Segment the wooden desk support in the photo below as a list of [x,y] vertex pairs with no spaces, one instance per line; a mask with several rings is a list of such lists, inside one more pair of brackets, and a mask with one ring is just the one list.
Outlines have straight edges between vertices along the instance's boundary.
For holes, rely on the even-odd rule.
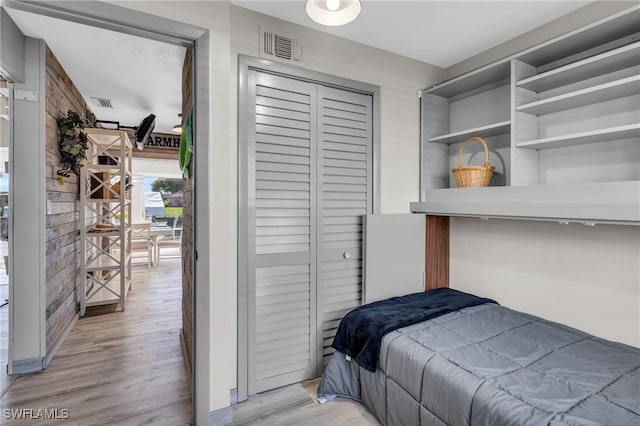
[[426,273],[425,286],[425,290],[432,290],[437,288],[449,286],[449,246],[450,218],[446,216],[426,216],[426,250],[425,269]]

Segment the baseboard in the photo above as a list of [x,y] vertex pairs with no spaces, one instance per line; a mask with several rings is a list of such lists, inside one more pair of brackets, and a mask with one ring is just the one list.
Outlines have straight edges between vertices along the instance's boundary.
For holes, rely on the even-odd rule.
[[232,407],[230,406],[228,407],[210,412],[210,426],[224,426],[228,425],[232,423]]
[[47,368],[59,350],[77,322],[79,318],[79,313],[76,313],[68,320],[58,338],[53,344],[51,348],[43,359],[43,363],[42,368],[45,369]]
[[44,359],[41,357],[37,358],[34,358],[22,360],[12,361],[12,375],[21,374],[25,374],[37,372],[43,370],[43,365]]
[[232,410],[232,406],[237,404],[237,388],[235,388],[230,390],[230,406],[222,409],[216,410],[210,413],[210,426],[223,426],[231,424],[233,420]]

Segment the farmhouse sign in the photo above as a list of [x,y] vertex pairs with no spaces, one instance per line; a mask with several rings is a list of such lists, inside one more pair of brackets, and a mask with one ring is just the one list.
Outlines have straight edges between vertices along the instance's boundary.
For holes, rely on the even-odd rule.
[[157,133],[152,133],[149,139],[145,145],[145,147],[151,147],[159,149],[173,150],[178,151],[180,142],[180,136],[178,135],[161,134]]
[[159,158],[176,159],[178,158],[180,140],[180,135],[161,133],[152,133],[141,151],[136,146],[134,143],[133,157]]

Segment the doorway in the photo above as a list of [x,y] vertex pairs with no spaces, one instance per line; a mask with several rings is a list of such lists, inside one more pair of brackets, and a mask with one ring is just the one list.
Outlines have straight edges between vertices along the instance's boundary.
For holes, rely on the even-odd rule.
[[377,87],[244,57],[241,61],[241,97],[240,138],[239,279],[239,302],[239,398],[320,375],[332,352],[330,345],[341,318],[362,301],[362,216],[375,211],[374,162],[376,148],[375,113],[378,100]]
[[9,357],[9,312],[10,272],[9,268],[10,252],[10,241],[11,231],[9,219],[11,193],[9,188],[10,142],[11,134],[10,125],[11,121],[10,88],[10,83],[0,77],[0,395],[2,395],[10,383],[11,378],[8,367]]
[[[72,4],[59,5],[52,3],[24,4],[20,2],[2,2],[4,6],[44,16],[54,17],[137,36],[187,47],[195,47],[193,65],[202,73],[194,78],[191,97],[193,101],[193,124],[194,146],[200,140],[201,160],[194,156],[193,175],[191,186],[193,193],[190,198],[191,218],[193,222],[188,232],[192,239],[190,249],[195,250],[196,242],[195,229],[205,236],[204,240],[208,240],[209,226],[206,220],[200,227],[198,217],[208,217],[208,202],[204,201],[196,208],[197,199],[207,200],[206,196],[200,196],[203,190],[195,185],[196,178],[207,175],[208,165],[206,161],[208,149],[206,142],[209,138],[208,95],[197,96],[198,89],[203,93],[208,93],[209,77],[208,69],[209,43],[209,35],[207,31],[193,26],[107,4],[100,5]],[[191,312],[191,317],[202,323],[198,330],[198,338],[194,341],[195,351],[200,351],[201,356],[197,359],[193,369],[202,377],[209,377],[208,355],[209,346],[208,325],[208,289],[195,286],[196,278],[205,284],[209,282],[209,267],[198,268],[194,260],[195,256],[190,256],[194,263],[189,268],[193,273],[191,283],[195,295],[190,298],[191,304],[183,307]],[[197,379],[194,372],[195,411],[194,416],[199,421],[208,416],[209,408],[209,385],[208,380]],[[201,256],[207,258],[209,251],[207,245],[199,249]],[[44,293],[44,282],[34,283],[41,286],[40,292]],[[198,308],[194,306],[198,299]],[[194,314],[198,310],[198,317]]]

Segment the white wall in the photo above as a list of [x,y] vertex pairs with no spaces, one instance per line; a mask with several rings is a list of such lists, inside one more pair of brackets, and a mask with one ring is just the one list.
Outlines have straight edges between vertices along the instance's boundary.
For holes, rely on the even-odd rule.
[[451,223],[451,287],[494,299],[505,306],[569,325],[598,336],[640,347],[640,228],[635,226],[599,225],[592,227],[576,224],[562,225],[558,223],[511,220],[487,220],[454,217]]
[[[451,287],[494,298],[507,306],[565,323],[604,338],[640,346],[640,230],[636,227],[598,225],[592,228],[572,224],[565,226],[554,223],[499,220],[484,222],[479,220],[458,218],[451,221],[451,246],[450,257]],[[638,2],[596,2],[551,23],[447,69],[447,76],[450,77],[483,65],[632,6]]]

